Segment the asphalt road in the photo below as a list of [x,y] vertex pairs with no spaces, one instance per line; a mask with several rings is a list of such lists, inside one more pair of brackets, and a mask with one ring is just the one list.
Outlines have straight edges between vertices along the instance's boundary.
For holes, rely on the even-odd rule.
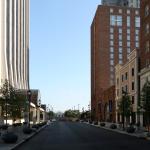
[[65,122],[55,122],[46,128],[34,137],[27,142],[21,146],[16,150],[149,150],[150,148],[150,141],[144,140],[145,139],[140,139],[126,135],[121,134],[103,129],[95,127],[85,124],[81,123]]

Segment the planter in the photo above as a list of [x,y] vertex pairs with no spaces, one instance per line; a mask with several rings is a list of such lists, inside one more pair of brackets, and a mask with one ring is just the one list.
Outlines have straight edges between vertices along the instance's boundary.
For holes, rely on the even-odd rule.
[[2,135],[2,140],[6,143],[16,143],[18,139],[18,136],[15,134],[11,132],[9,132]]
[[2,125],[1,124],[0,129],[5,130],[9,129],[8,128],[8,125]]
[[101,124],[100,122],[100,126],[103,126],[104,128],[105,124],[103,121]]
[[132,126],[128,127],[127,127],[126,131],[129,133],[134,133],[135,132],[135,128]]
[[110,127],[112,129],[117,129],[117,125],[115,124],[111,124]]
[[39,125],[37,124],[36,124],[32,126],[32,128],[37,129],[39,129]]
[[26,134],[31,134],[32,133],[32,129],[28,127],[24,127],[26,128],[23,128],[23,133]]
[[94,122],[90,120],[89,123],[92,124]]
[[96,121],[95,120],[94,125],[98,125],[98,121]]

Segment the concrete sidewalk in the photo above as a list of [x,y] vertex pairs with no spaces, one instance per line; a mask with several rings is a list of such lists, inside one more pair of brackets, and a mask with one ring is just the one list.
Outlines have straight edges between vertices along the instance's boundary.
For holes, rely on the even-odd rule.
[[12,129],[13,128],[9,128],[8,131],[13,131],[17,136],[18,134],[18,139],[16,143],[12,144],[7,144],[2,141],[1,136],[0,137],[0,150],[2,149],[3,150],[13,150],[20,145],[27,141],[31,138],[38,133],[48,125],[46,125],[44,126],[39,129],[34,131],[30,134],[28,135],[29,134],[24,134],[22,130],[23,130],[23,126],[19,127],[16,127]]
[[98,125],[91,124],[87,122],[85,123],[88,124],[92,126],[98,127],[99,128],[103,128],[103,129],[111,131],[116,132],[123,134],[124,134],[136,137],[138,138],[150,140],[150,137],[147,137],[147,133],[149,132],[145,132],[144,130],[137,130],[133,133],[129,133],[124,130],[117,125],[117,129],[112,129],[111,130],[110,125],[114,123],[109,123],[105,122],[105,126],[100,126],[100,122]]

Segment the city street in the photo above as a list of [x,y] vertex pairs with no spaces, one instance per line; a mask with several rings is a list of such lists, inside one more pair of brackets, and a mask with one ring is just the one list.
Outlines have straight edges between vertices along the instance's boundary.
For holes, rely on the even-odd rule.
[[89,125],[83,123],[63,122],[54,122],[54,123],[45,128],[45,129],[38,134],[27,142],[22,145],[22,146],[18,147],[18,150],[135,150],[133,149],[140,150],[148,150],[150,147],[150,141],[142,139],[138,139],[138,138],[125,135],[99,128]]

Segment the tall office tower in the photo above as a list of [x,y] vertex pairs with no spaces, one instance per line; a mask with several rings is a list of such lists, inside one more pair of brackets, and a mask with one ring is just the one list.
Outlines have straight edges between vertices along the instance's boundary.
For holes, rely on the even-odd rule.
[[29,87],[29,0],[0,0],[0,86],[2,85],[5,79],[8,79],[11,84],[16,88],[21,89],[28,89]]
[[123,6],[130,7],[139,8],[140,6],[140,0],[102,0],[102,5],[107,5],[111,6],[109,5],[119,6]]
[[111,6],[109,5],[118,6],[128,6],[128,0],[102,0],[102,5],[106,5]]
[[116,6],[112,6],[100,5],[97,10],[91,26],[91,101],[92,115],[94,119],[98,119],[98,104],[100,100],[101,102],[101,92],[106,89],[113,85],[114,85],[115,81],[115,65],[119,63],[120,64],[124,64],[128,59],[128,55],[133,49],[138,48],[139,48],[139,32],[140,24],[139,9],[137,8],[122,7]]
[[140,8],[140,0],[128,0],[128,5],[129,7]]

